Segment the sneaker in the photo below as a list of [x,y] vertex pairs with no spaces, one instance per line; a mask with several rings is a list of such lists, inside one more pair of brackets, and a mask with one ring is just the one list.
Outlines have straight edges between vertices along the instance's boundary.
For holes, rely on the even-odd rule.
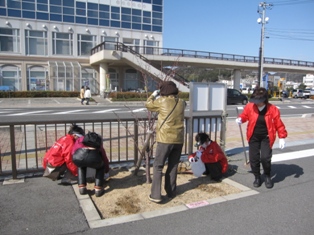
[[80,195],[84,195],[87,194],[87,190],[86,187],[80,187],[79,190]]
[[149,200],[156,203],[159,203],[163,200],[159,199],[155,199],[150,196],[152,195],[149,195],[148,198]]
[[107,181],[108,181],[110,177],[109,173],[110,172],[104,174],[104,180]]
[[105,192],[103,188],[101,189],[95,189],[95,196],[98,197],[102,196],[104,193]]

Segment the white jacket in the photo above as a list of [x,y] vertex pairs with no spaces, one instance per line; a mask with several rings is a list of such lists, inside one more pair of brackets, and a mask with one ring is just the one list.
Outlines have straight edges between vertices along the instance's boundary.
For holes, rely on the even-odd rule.
[[85,91],[84,97],[87,98],[91,98],[91,91],[89,89]]

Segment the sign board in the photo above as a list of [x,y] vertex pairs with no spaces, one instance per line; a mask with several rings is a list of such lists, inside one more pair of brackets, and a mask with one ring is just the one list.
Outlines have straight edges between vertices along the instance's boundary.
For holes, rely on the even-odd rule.
[[201,119],[193,119],[193,122],[189,124],[192,125],[194,131],[202,131],[209,132],[214,131],[221,130],[221,118],[216,119],[218,115],[220,118],[226,109],[227,89],[225,84],[221,83],[215,83],[212,82],[208,83],[190,83],[190,117],[205,117]]
[[194,112],[205,111],[222,111],[226,109],[226,105],[227,93],[226,85],[222,83],[212,83],[214,82],[206,83],[196,83],[192,82],[191,84],[190,82],[190,113],[193,114]]

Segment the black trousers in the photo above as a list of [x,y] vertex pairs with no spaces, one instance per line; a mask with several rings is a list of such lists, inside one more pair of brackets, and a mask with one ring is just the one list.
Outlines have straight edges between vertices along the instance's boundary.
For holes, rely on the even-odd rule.
[[270,176],[271,170],[271,166],[272,150],[269,143],[269,137],[267,136],[262,137],[256,136],[253,135],[250,140],[249,143],[249,159],[252,172],[255,176],[260,176],[260,165],[261,163],[264,171],[264,174]]
[[[96,169],[95,178],[95,186],[99,187],[103,187],[104,181],[105,168],[103,167],[99,167],[101,168]],[[78,167],[78,185],[86,185],[87,182],[86,177],[87,167]]]
[[205,175],[208,175],[212,178],[210,179],[216,180],[220,180],[222,177],[222,168],[220,163],[218,162],[214,163],[205,163],[205,169],[206,167]]

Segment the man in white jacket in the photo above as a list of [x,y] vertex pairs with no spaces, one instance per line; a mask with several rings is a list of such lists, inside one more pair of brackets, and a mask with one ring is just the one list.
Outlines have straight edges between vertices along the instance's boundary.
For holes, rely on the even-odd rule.
[[84,96],[86,101],[86,105],[89,105],[89,103],[91,96],[91,92],[89,87],[86,87],[85,93]]

